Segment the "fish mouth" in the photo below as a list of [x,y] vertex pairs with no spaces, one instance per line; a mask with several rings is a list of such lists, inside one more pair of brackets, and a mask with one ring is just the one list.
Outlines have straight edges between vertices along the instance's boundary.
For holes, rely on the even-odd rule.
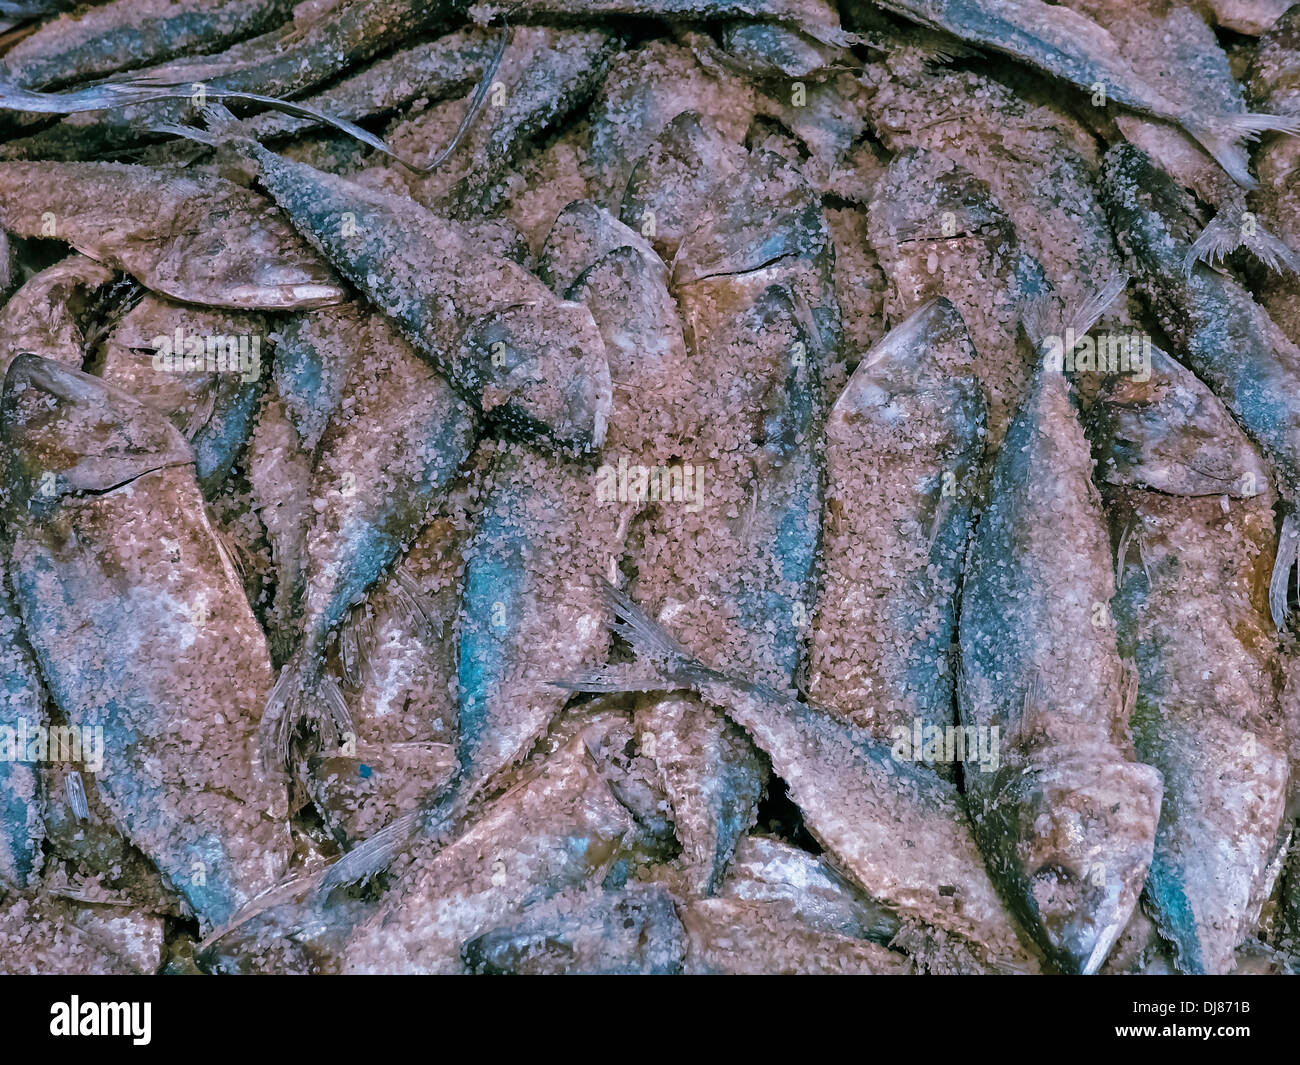
[[1134,911],[1151,863],[1164,779],[1155,768],[1139,763],[1074,755],[1041,767],[1004,767],[980,823],[981,842],[1012,906],[1054,966],[1065,973],[1091,975],[1098,971]]

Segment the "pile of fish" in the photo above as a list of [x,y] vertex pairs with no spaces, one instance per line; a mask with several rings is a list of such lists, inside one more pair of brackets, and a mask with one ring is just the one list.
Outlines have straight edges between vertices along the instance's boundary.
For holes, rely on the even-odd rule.
[[1300,8],[1269,0],[838,0],[0,0],[0,971],[88,973],[1287,973],[1300,964],[1300,613]]

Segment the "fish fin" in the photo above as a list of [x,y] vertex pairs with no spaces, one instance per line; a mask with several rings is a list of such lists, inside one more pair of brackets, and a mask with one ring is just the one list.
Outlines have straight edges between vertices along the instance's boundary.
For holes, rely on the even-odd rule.
[[1292,569],[1300,559],[1300,516],[1288,506],[1283,518],[1277,551],[1269,588],[1270,613],[1278,630],[1285,629],[1288,617],[1287,597],[1289,577]]
[[430,805],[423,805],[398,817],[349,851],[326,870],[318,888],[322,895],[338,886],[363,883],[387,869],[401,852],[422,834],[436,842],[444,841],[469,810],[477,791],[462,786],[462,778],[458,778]]
[[1208,223],[1185,257],[1184,272],[1190,277],[1198,261],[1214,266],[1240,247],[1246,247],[1269,271],[1278,272],[1288,269],[1300,276],[1300,256],[1272,232],[1256,223],[1251,234],[1246,236],[1244,227],[1232,224],[1221,212]]
[[483,109],[496,74],[501,64],[512,33],[511,29],[503,18],[502,33],[496,49],[482,75],[459,126],[449,143],[422,168],[404,164],[417,173],[426,173],[435,170],[449,158],[463,140]]
[[631,645],[638,661],[627,665],[607,665],[580,675],[551,682],[554,686],[573,691],[611,692],[630,691],[659,691],[691,688],[715,673],[693,657],[680,642],[646,614],[628,595],[602,579],[598,579],[602,598],[615,617],[609,628]]
[[1249,158],[1244,145],[1256,140],[1261,133],[1271,131],[1300,135],[1300,116],[1278,116],[1266,114],[1241,112],[1215,114],[1203,119],[1189,119],[1183,123],[1185,129],[1210,153],[1229,176],[1243,188],[1252,189],[1258,184],[1248,169]]
[[350,712],[339,685],[334,678],[327,675],[321,677],[317,685],[317,692],[320,697],[326,712],[323,716],[316,715],[323,741],[327,743],[336,743],[341,734],[355,734]]
[[[388,156],[410,169],[417,169],[401,157],[380,137],[345,119],[338,118],[307,104],[254,93],[216,90],[209,90],[209,95],[217,99],[226,99],[258,104],[268,109],[298,118],[304,118],[316,123],[330,127],[379,152]],[[240,133],[245,139],[249,139],[246,133]]]
[[345,684],[354,690],[362,686],[367,669],[369,658],[368,650],[373,640],[372,618],[367,604],[363,602],[350,611],[339,630],[339,658]]
[[258,732],[259,751],[263,765],[268,771],[291,765],[291,748],[294,738],[309,722],[324,746],[337,746],[340,736],[355,734],[350,713],[338,682],[333,677],[319,675],[309,678],[303,665],[303,652],[301,647],[282,669],[280,676],[268,697]]
[[161,122],[150,126],[147,131],[165,136],[181,138],[198,144],[217,149],[223,143],[220,139],[197,127],[182,123]]
[[1029,300],[1022,316],[1026,331],[1034,345],[1039,347],[1048,336],[1064,337],[1071,330],[1076,337],[1082,337],[1093,328],[1128,285],[1130,276],[1121,270],[1089,292],[1078,304],[1063,303],[1053,292],[1044,292]]
[[318,890],[323,896],[335,887],[364,883],[388,868],[400,852],[407,847],[419,832],[424,822],[422,810],[415,810],[400,816],[346,853],[328,868],[321,879]]
[[1120,704],[1121,720],[1125,722],[1130,721],[1137,706],[1140,687],[1140,677],[1135,658],[1122,658],[1121,663],[1121,681],[1119,698]]
[[440,637],[444,635],[446,620],[433,601],[410,573],[400,567],[394,570],[390,589],[397,607],[402,613],[407,624],[413,627],[424,627]]
[[292,659],[281,668],[280,675],[268,696],[259,726],[258,743],[260,757],[264,768],[270,773],[289,763],[289,747],[297,721],[296,707],[289,705],[296,701],[297,687],[295,660]]
[[211,420],[216,410],[217,392],[215,388],[208,388],[203,394],[201,399],[185,418],[184,423],[181,430],[186,439],[192,442],[197,435]]
[[259,142],[244,131],[239,120],[221,102],[212,102],[199,109],[205,123],[205,129],[184,123],[160,123],[150,127],[151,132],[183,138],[216,149],[230,147],[236,150],[261,147]]
[[1077,307],[1065,309],[1065,320],[1067,327],[1073,330],[1076,336],[1081,336],[1090,331],[1126,288],[1130,279],[1127,273],[1120,271],[1102,284]]
[[235,574],[241,582],[247,576],[247,564],[250,557],[249,551],[231,536],[229,532],[216,523],[210,520],[215,545],[229,572]]
[[1115,573],[1117,591],[1122,590],[1124,581],[1124,570],[1130,539],[1136,528],[1136,522],[1126,526],[1122,532],[1116,548]]
[[89,821],[90,813],[82,776],[79,771],[71,771],[64,777],[65,796],[75,818],[79,822]]

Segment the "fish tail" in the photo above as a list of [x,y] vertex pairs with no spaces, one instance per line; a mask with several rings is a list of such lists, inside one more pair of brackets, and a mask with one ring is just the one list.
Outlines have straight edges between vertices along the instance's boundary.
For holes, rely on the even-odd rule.
[[269,770],[292,765],[291,750],[294,738],[311,726],[323,746],[337,746],[340,736],[353,733],[350,713],[338,682],[331,677],[303,667],[303,662],[309,660],[301,648],[281,670],[281,674],[268,697],[259,728],[259,751],[263,766]]
[[716,674],[692,655],[682,644],[657,622],[653,620],[627,595],[602,579],[599,588],[606,605],[615,617],[609,628],[631,645],[636,657],[633,663],[610,664],[572,677],[551,682],[554,686],[573,691],[601,693],[693,689],[703,680]]
[[1292,248],[1270,231],[1256,222],[1251,226],[1233,225],[1227,216],[1221,213],[1209,222],[1187,253],[1184,262],[1184,271],[1190,277],[1198,261],[1212,265],[1221,261],[1240,247],[1244,247],[1272,272],[1281,272],[1286,268],[1300,276],[1300,258]]
[[1070,330],[1079,338],[1091,330],[1126,288],[1130,278],[1127,273],[1120,271],[1088,293],[1078,304],[1063,303],[1050,291],[1039,295],[1026,307],[1023,317],[1026,330],[1035,345],[1041,345],[1047,336],[1063,337]]
[[1287,593],[1290,573],[1300,560],[1300,517],[1289,504],[1283,518],[1277,551],[1269,588],[1270,613],[1278,630],[1285,628],[1288,617]]
[[1272,131],[1300,134],[1300,116],[1279,116],[1257,113],[1218,113],[1204,118],[1189,118],[1183,126],[1216,160],[1228,175],[1241,187],[1252,190],[1257,184],[1248,167],[1249,159],[1245,146],[1258,138],[1261,133]]
[[151,132],[183,138],[213,148],[226,146],[239,147],[259,146],[256,140],[248,135],[241,126],[239,121],[225,105],[215,101],[202,107],[200,112],[204,119],[205,129],[184,123],[160,123],[149,128]]

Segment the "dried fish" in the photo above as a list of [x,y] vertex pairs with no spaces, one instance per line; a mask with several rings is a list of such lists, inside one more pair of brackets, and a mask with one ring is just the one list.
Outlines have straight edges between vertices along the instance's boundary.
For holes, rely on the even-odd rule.
[[1286,586],[1300,546],[1300,522],[1295,511],[1300,483],[1300,352],[1238,282],[1201,264],[1188,275],[1183,269],[1196,219],[1186,196],[1142,151],[1122,144],[1107,154],[1104,193],[1121,245],[1160,324],[1194,372],[1206,382],[1272,463],[1276,488],[1286,509],[1270,591],[1270,608],[1275,624],[1282,629],[1287,619]]
[[11,159],[85,159],[157,136],[157,127],[182,120],[191,106],[232,93],[255,95],[264,106],[270,100],[291,98],[342,75],[353,65],[372,58],[416,34],[448,28],[460,4],[428,4],[418,0],[334,0],[323,5],[299,4],[295,21],[214,54],[181,57],[163,65],[139,69],[116,79],[61,93],[38,93],[0,83],[0,107],[67,115],[59,124],[4,144],[0,157]]
[[[1029,395],[1009,429],[994,466],[988,504],[977,528],[961,596],[958,704],[962,726],[998,736],[999,764],[986,772],[968,770],[964,776],[974,830],[993,875],[1001,882],[1010,904],[1053,964],[1069,972],[1095,973],[1129,920],[1150,864],[1161,798],[1161,774],[1136,762],[1127,732],[1130,709],[1110,605],[1115,585],[1100,501],[1090,479],[1092,459],[1072,405],[1068,380],[1058,370],[1039,368]],[[1094,323],[1086,319],[1070,326],[1082,336]]]
[[[1167,57],[1160,82],[1165,95],[1188,107],[1213,107],[1217,112],[1245,113],[1245,98],[1212,31],[1198,13],[1189,8],[1168,9],[1157,0],[1117,8],[1094,0],[1070,0],[1069,7],[1105,22],[1123,56],[1137,66],[1155,49]],[[1119,115],[1116,123],[1129,141],[1145,151],[1180,184],[1214,207],[1215,214],[1193,246],[1196,258],[1213,263],[1243,246],[1271,269],[1300,272],[1300,251],[1294,250],[1248,214],[1246,194],[1191,137],[1179,129],[1131,115]]]
[[1164,800],[1145,897],[1161,933],[1172,945],[1177,966],[1186,972],[1231,972],[1235,949],[1252,931],[1277,871],[1273,861],[1289,827],[1283,824],[1288,766],[1277,702],[1281,686],[1280,664],[1268,614],[1267,589],[1275,541],[1268,471],[1256,451],[1207,387],[1163,353],[1156,352],[1148,379],[1116,378],[1093,407],[1093,434],[1112,530],[1132,528],[1140,550],[1120,554],[1120,588],[1113,602],[1121,650],[1137,661],[1139,682],[1132,724],[1137,755],[1164,775]]
[[193,446],[199,486],[210,499],[223,484],[248,441],[266,375],[264,361],[271,358],[267,322],[258,316],[182,306],[148,295],[123,316],[107,338],[97,362],[97,376],[164,413]]
[[[886,62],[869,65],[866,76],[873,91],[866,105],[881,142],[904,159],[910,147],[937,153],[969,173],[985,185],[999,208],[1006,213],[1022,248],[1037,260],[1060,299],[1080,304],[1089,293],[1120,270],[1120,259],[1097,191],[1099,158],[1094,137],[1065,110],[1018,84],[1008,84],[987,72],[923,65],[915,69]],[[935,203],[939,227],[926,236],[956,238],[965,228],[974,204]],[[966,284],[963,275],[948,265],[936,283],[949,299],[956,286]],[[889,195],[919,198],[925,189],[912,190],[887,178]],[[973,330],[980,328],[975,315],[970,316]],[[964,300],[955,300],[966,315]]]
[[813,620],[810,696],[857,726],[884,740],[905,736],[914,757],[954,776],[956,770],[932,736],[945,736],[955,721],[954,691],[958,585],[970,535],[983,458],[984,398],[973,372],[974,350],[956,309],[942,299],[919,308],[865,356],[829,415],[825,444],[829,480],[823,523],[823,575]]
[[823,710],[762,685],[705,667],[622,593],[605,588],[619,621],[616,631],[636,647],[639,661],[630,666],[613,665],[556,683],[573,690],[602,691],[693,690],[742,727],[768,756],[805,816],[808,829],[825,848],[833,861],[860,889],[890,908],[953,936],[991,966],[1030,972],[1037,967],[987,875],[956,788],[931,771],[894,758],[891,748]]
[[189,0],[184,7],[168,0],[116,0],[73,15],[63,15],[49,22],[8,51],[0,63],[0,78],[26,88],[48,88],[162,61],[190,52],[220,48],[269,29],[288,18],[292,5],[290,0]]
[[877,187],[869,210],[869,235],[890,286],[885,312],[890,322],[898,322],[935,297],[945,297],[961,315],[977,354],[971,367],[986,392],[988,407],[988,455],[995,454],[1015,410],[1027,391],[1033,370],[1034,354],[1020,325],[1022,311],[1044,297],[1047,287],[1041,266],[1020,247],[1017,231],[986,185],[948,157],[924,149],[904,149],[893,158]]
[[[479,81],[498,45],[493,36],[478,28],[459,30],[444,37],[393,53],[346,77],[326,89],[298,102],[334,117],[355,122],[387,115],[419,99],[439,100],[455,97],[471,89]],[[247,133],[263,142],[279,137],[297,135],[320,126],[320,122],[310,116],[268,111],[244,120]]]
[[0,163],[0,225],[19,237],[60,239],[105,266],[131,274],[149,289],[179,301],[238,309],[286,309],[318,307],[340,302],[345,293],[331,272],[293,231],[272,204],[232,182],[196,174],[183,175],[112,163]]
[[[674,118],[688,110],[717,122],[726,139],[740,145],[759,106],[756,90],[731,73],[705,67],[689,49],[653,40],[643,46],[622,53],[613,62],[601,90],[590,109],[591,138],[590,165],[595,174],[600,202],[612,209],[621,201],[632,169]],[[643,222],[623,218],[640,229]]]
[[1202,99],[1183,101],[1166,94],[1164,88],[1147,80],[1121,53],[1110,34],[1098,24],[1068,8],[1038,0],[985,0],[976,3],[957,0],[888,0],[880,5],[928,28],[949,32],[968,44],[1001,52],[1102,99],[1181,127],[1209,153],[1232,179],[1246,189],[1254,186],[1244,145],[1267,130],[1300,133],[1300,121],[1284,116],[1215,110]]
[[0,309],[0,371],[6,370],[16,355],[27,351],[80,369],[89,354],[85,328],[101,293],[116,280],[113,270],[83,255],[71,255],[30,278]]
[[353,734],[339,751],[322,753],[309,765],[308,790],[330,829],[343,844],[363,839],[430,797],[439,795],[451,782],[457,772],[457,633],[466,545],[477,508],[470,498],[477,496],[479,478],[476,470],[441,503],[438,514],[418,535],[408,552],[355,609],[342,628],[332,669],[343,676]]
[[[531,147],[595,92],[617,47],[617,38],[605,31],[566,31],[522,26],[509,31],[510,40],[490,85],[485,109],[447,156],[431,163],[432,173],[405,172],[400,175],[417,201],[459,220],[478,218],[491,211],[502,197],[504,173]],[[396,126],[387,137],[395,155],[422,163],[432,155],[430,150],[453,139],[444,132],[449,120],[462,106],[457,102],[435,106]]]
[[[478,434],[472,413],[437,374],[376,314],[368,320],[363,355],[355,361],[339,406],[343,414],[333,419],[321,438],[309,489],[312,511],[303,550],[303,600],[299,643],[269,696],[261,727],[262,752],[267,764],[293,765],[295,736],[301,728],[314,731],[326,751],[354,732],[346,705],[335,680],[324,672],[326,647],[351,608],[411,542],[472,452]],[[309,751],[318,742],[308,738]]]
[[475,234],[407,199],[373,190],[279,157],[243,135],[229,113],[208,109],[217,142],[228,142],[257,163],[261,182],[298,229],[398,327],[406,338],[493,422],[516,434],[544,436],[562,447],[585,450],[602,444],[610,400],[609,377],[603,347],[589,312],[578,305],[555,298],[532,274],[474,239]]
[[289,854],[284,802],[272,784],[249,771],[258,707],[272,681],[265,641],[206,516],[189,446],[163,416],[102,381],[37,356],[21,354],[9,367],[0,412],[0,430],[13,455],[7,486],[10,575],[28,636],[52,695],[90,760],[103,760],[98,779],[106,805],[127,836],[151,857],[204,924],[218,924],[283,875]]
[[392,873],[394,884],[373,915],[357,927],[346,943],[343,972],[462,972],[461,950],[465,943],[498,925],[529,900],[549,898],[568,888],[598,884],[615,859],[621,839],[633,829],[631,817],[590,764],[580,735],[555,752],[536,773],[490,806],[461,836],[444,846],[426,837]]

